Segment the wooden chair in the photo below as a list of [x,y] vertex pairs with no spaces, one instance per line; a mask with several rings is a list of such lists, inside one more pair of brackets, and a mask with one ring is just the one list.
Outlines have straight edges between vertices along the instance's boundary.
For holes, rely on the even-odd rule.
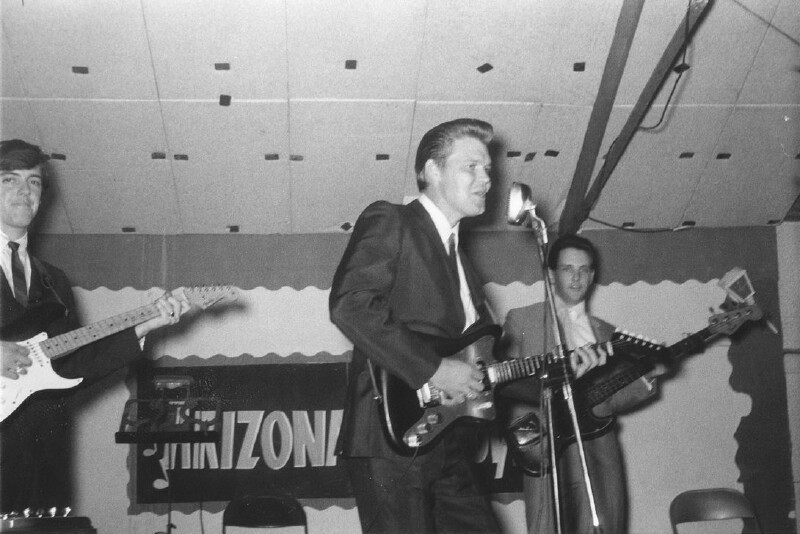
[[302,526],[306,534],[308,531],[306,514],[301,504],[294,498],[287,495],[270,495],[248,496],[237,497],[230,501],[223,512],[222,531],[225,534],[228,526],[258,528],[278,528],[296,526]]
[[738,490],[727,488],[711,488],[685,491],[676,496],[671,503],[669,512],[673,533],[678,534],[677,525],[681,523],[742,518],[745,524],[745,532],[756,532],[764,534],[754,508],[750,501]]

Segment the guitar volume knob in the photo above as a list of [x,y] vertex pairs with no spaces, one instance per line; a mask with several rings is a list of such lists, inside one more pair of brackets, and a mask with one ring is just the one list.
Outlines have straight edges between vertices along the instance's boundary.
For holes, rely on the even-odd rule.
[[438,414],[429,414],[426,419],[429,426],[430,425],[439,424],[441,421],[441,416]]

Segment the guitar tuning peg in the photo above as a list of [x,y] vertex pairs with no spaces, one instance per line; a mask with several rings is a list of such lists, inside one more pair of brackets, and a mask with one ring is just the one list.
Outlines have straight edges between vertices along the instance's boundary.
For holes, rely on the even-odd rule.
[[26,518],[28,518],[31,516],[32,510],[29,508],[25,508],[22,513],[22,516]]
[[63,509],[63,517],[67,517],[71,513],[72,509],[68,506]]
[[48,511],[48,517],[55,517],[57,512],[57,508],[55,507],[51,507]]

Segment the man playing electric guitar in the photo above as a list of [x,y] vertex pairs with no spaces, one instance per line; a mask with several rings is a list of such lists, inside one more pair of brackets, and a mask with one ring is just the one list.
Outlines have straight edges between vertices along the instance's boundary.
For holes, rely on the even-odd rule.
[[[595,279],[597,264],[597,253],[591,242],[581,236],[565,235],[551,243],[547,259],[548,273],[555,295],[555,305],[567,349],[608,341],[615,330],[613,326],[587,314],[586,301]],[[606,533],[623,534],[627,528],[627,500],[622,456],[616,434],[613,430],[583,443],[600,525]],[[558,476],[562,490],[561,496],[564,531],[573,534],[591,534],[593,530],[592,518],[577,446],[571,443],[560,456]],[[553,329],[543,304],[510,310],[504,329],[508,344],[509,356],[516,358],[553,351]],[[556,532],[552,483],[549,476],[530,476],[526,474],[523,479],[527,523],[530,534]],[[642,378],[629,385],[595,408],[597,414],[605,416],[632,408],[657,393],[652,378]],[[524,401],[528,407],[527,412],[538,409],[542,388],[539,379],[533,378],[512,383],[499,391],[503,398]],[[538,421],[544,429],[546,422],[540,413]]]
[[[3,339],[0,348],[0,371],[6,380],[23,380],[32,362],[27,348],[14,343],[45,331],[51,336],[74,330],[78,327],[71,285],[61,270],[28,253],[28,229],[39,209],[41,197],[46,185],[46,156],[39,147],[20,140],[0,141],[0,258],[3,276],[0,298]],[[28,399],[0,425],[0,513],[21,512],[26,508],[32,509],[71,506],[71,425],[68,413],[68,402],[72,390],[52,390],[40,392]],[[54,368],[64,378],[83,378],[85,384],[98,380],[138,358],[141,353],[140,342],[145,334],[163,326],[176,323],[189,306],[186,299],[165,295],[156,301],[158,316],[98,341],[89,344],[58,361]]]

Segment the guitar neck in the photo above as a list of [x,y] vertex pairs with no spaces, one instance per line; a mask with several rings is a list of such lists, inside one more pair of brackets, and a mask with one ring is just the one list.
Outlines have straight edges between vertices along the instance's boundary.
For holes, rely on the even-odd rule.
[[[608,379],[581,390],[580,395],[585,406],[593,407],[606,400],[614,394],[645,375],[653,369],[648,361],[646,365],[637,365],[628,367],[621,371],[615,371]],[[702,351],[708,342],[716,336],[709,328],[705,328],[666,348],[667,356],[673,363],[681,358]]]
[[567,361],[566,356],[570,355],[568,351],[564,357],[559,356],[557,352],[553,352],[540,355],[518,358],[514,358],[488,366],[487,373],[490,381],[493,385],[497,385],[525,378],[536,376],[542,376],[545,371],[554,371],[558,370],[557,364]]
[[155,304],[150,304],[103,320],[69,332],[41,341],[39,346],[44,354],[51,359],[56,359],[84,346],[144,322],[158,316],[160,312]]

